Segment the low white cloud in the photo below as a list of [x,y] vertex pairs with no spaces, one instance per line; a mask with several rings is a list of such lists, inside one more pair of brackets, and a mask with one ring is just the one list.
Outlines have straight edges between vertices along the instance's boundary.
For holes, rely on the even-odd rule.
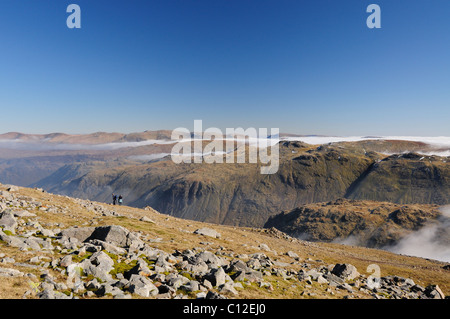
[[[415,152],[425,155],[450,156],[450,137],[425,137],[403,136],[321,136],[284,137],[276,138],[254,137],[246,138],[235,136],[234,138],[227,136],[216,140],[228,141],[232,141],[238,144],[245,144],[257,147],[269,147],[273,146],[280,141],[301,141],[309,144],[318,145],[341,142],[354,142],[368,140],[402,140],[426,143],[435,149],[417,151]],[[42,139],[27,140],[15,139],[6,139],[0,140],[0,148],[37,151],[68,150],[97,150],[101,151],[116,150],[124,148],[132,148],[150,145],[168,145],[178,143],[183,143],[194,142],[198,140],[196,137],[191,139],[175,140],[149,140],[133,142],[117,142],[98,144],[87,144],[57,143]]]
[[144,162],[156,160],[163,158],[171,154],[169,153],[158,153],[154,154],[142,155],[137,155],[129,156],[128,158],[132,160],[138,161],[142,161]]
[[296,136],[292,137],[282,137],[281,140],[296,141],[301,141],[310,144],[322,144],[342,142],[354,142],[368,140],[400,140],[418,142],[422,142],[433,146],[440,147],[450,147],[450,137],[443,136],[435,137],[406,136],[301,136],[297,137]]
[[450,262],[450,207],[442,207],[441,209],[442,215],[438,217],[436,221],[432,222],[418,230],[409,234],[404,237],[396,244],[392,246],[386,247],[384,249],[395,253],[426,258],[438,260],[446,262]]
[[123,148],[136,147],[158,144],[160,145],[169,144],[174,144],[176,141],[168,140],[148,140],[136,142],[120,142],[97,144],[81,144],[61,143],[49,142],[45,140],[24,141],[19,139],[9,140],[3,139],[5,140],[0,140],[0,148],[4,148],[18,150],[44,151],[59,150],[63,151],[66,150],[115,150]]

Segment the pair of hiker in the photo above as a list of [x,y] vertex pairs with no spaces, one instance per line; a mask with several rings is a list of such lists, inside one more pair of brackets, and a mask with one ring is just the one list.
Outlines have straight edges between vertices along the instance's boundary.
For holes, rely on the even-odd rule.
[[122,205],[123,201],[123,199],[122,195],[116,196],[118,195],[112,194],[113,200],[113,205],[116,205],[116,201],[118,201],[118,204],[121,205]]

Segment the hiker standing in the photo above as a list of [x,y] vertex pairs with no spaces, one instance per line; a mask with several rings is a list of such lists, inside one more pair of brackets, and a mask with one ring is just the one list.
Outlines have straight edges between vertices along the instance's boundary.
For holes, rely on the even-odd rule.
[[120,195],[118,199],[119,205],[122,205],[123,201],[122,195]]
[[117,195],[113,194],[112,193],[113,201],[113,205],[116,205],[117,197]]

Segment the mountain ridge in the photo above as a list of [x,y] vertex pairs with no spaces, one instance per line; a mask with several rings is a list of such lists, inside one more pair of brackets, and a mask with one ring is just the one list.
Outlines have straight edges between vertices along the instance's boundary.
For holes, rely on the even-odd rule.
[[[404,154],[400,156],[386,156],[373,152],[357,152],[331,145],[318,147],[296,142],[282,142],[280,146],[280,168],[276,174],[267,176],[259,174],[258,164],[174,164],[169,158],[137,165],[131,163],[107,167],[103,164],[97,166],[94,162],[88,169],[71,180],[63,181],[56,177],[58,173],[32,185],[58,193],[109,202],[111,192],[122,193],[128,204],[139,207],[151,206],[166,214],[205,221],[235,225],[262,227],[269,217],[285,210],[289,210],[303,204],[333,200],[343,197],[351,199],[386,201],[403,204],[435,204],[444,205],[450,203],[450,167],[443,157],[426,157],[412,153]],[[83,164],[74,164],[71,168],[76,170],[78,165],[87,166]]]

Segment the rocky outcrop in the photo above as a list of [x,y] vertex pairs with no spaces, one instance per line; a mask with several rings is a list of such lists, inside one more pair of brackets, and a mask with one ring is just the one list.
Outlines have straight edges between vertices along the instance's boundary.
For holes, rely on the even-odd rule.
[[442,214],[437,205],[402,205],[385,202],[364,201],[343,199],[339,199],[334,201],[303,205],[289,212],[284,212],[272,217],[266,222],[265,227],[269,228],[274,227],[292,236],[315,241],[329,242],[333,241],[368,247],[379,248],[394,244],[407,235],[422,228],[430,223],[437,222],[437,218]]
[[61,241],[67,238],[66,240],[75,239],[81,242],[92,242],[100,245],[104,248],[115,251],[121,251],[117,248],[115,246],[135,249],[143,245],[142,241],[136,236],[122,226],[112,225],[114,226],[86,227],[81,228],[79,227],[75,227],[63,230],[58,234],[62,237]]

